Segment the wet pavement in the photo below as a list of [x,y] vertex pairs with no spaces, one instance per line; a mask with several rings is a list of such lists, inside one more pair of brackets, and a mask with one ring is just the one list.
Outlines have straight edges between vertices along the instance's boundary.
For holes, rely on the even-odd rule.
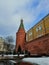
[[0,65],[49,65],[49,57],[44,57],[42,58],[25,58],[20,61],[19,60],[18,64],[16,60],[4,60],[4,62],[1,62],[0,60]]
[[14,63],[10,62],[6,63],[1,62],[0,65],[39,65],[34,63],[33,64],[28,62],[24,62]]

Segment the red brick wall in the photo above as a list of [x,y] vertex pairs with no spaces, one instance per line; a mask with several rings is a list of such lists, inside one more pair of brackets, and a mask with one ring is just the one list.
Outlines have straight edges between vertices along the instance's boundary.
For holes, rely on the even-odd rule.
[[26,42],[25,38],[26,36],[25,30],[24,29],[20,29],[16,34],[16,53],[17,51],[19,46],[20,46],[22,51],[24,50],[24,49],[28,51],[32,54],[49,54],[49,34],[46,35],[36,39],[29,42]]
[[20,29],[16,34],[16,51],[17,51],[19,46],[20,46],[22,51],[23,51],[25,42],[25,33],[24,29]]
[[28,62],[21,62],[16,64],[17,65],[36,65]]
[[32,54],[45,54],[43,53],[48,54],[49,54],[49,34],[47,35],[46,35],[37,39],[32,41],[25,44],[25,49],[27,50]]

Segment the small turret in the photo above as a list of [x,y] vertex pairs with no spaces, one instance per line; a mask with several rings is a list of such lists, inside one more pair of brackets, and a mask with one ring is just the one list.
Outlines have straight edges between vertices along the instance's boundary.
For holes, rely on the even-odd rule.
[[[26,35],[23,23],[23,19],[21,19],[21,22],[17,33],[16,34],[16,52],[20,52],[24,51],[25,39],[25,33]],[[19,49],[20,49],[20,50],[19,51]]]

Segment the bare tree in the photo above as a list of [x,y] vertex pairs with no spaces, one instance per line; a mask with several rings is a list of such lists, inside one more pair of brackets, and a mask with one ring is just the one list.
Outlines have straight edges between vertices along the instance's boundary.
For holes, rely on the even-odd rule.
[[14,40],[12,36],[7,36],[6,39],[8,51],[11,53],[11,49],[14,49],[12,47],[15,45],[11,44],[15,41]]
[[6,40],[9,44],[14,42],[14,40],[12,36],[8,36],[7,35]]

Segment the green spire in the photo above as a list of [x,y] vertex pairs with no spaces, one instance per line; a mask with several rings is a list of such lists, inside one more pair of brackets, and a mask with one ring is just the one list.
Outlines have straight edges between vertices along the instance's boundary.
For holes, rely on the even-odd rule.
[[23,19],[21,19],[20,28],[19,26],[20,30],[22,27],[24,30]]

